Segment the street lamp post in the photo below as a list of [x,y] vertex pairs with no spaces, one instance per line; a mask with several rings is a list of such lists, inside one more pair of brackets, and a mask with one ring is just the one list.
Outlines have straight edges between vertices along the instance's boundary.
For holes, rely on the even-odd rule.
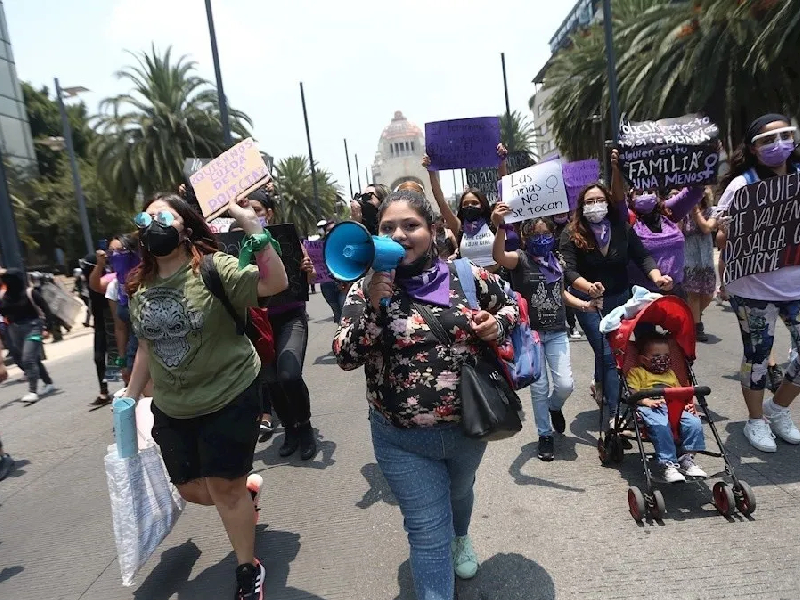
[[225,143],[228,148],[232,146],[232,139],[230,127],[227,103],[223,88],[217,43],[211,5],[211,0],[205,0],[211,46],[212,56],[215,72],[217,87],[218,99],[224,139]]
[[82,87],[73,87],[63,91],[60,86],[58,78],[54,78],[58,105],[60,110],[65,143],[69,155],[75,192],[84,239],[88,255],[93,253],[94,249],[85,201],[83,193],[76,159],[74,151],[71,127],[69,123],[63,99],[64,93],[69,97],[74,96],[81,92],[89,90]]
[[311,142],[309,125],[303,86],[303,82],[300,82],[301,100],[308,146],[309,154],[310,174],[311,172],[313,192],[316,208],[316,214],[318,222],[322,217],[318,189],[318,185],[314,160]]

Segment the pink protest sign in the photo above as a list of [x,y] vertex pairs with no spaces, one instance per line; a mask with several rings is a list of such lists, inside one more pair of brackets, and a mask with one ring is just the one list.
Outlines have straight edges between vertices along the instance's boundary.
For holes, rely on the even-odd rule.
[[248,193],[260,186],[269,177],[269,172],[252,138],[248,138],[234,146],[195,172],[190,177],[190,181],[205,218],[210,220],[227,210],[230,200]]
[[500,142],[500,126],[498,117],[483,117],[425,123],[426,151],[431,160],[430,170],[442,170],[466,168],[476,169],[486,167],[496,167],[501,163],[497,153],[497,146]]
[[321,240],[315,241],[304,240],[303,244],[309,257],[314,265],[316,273],[316,278],[315,283],[324,283],[334,281],[334,280],[325,264],[323,251],[325,242]]

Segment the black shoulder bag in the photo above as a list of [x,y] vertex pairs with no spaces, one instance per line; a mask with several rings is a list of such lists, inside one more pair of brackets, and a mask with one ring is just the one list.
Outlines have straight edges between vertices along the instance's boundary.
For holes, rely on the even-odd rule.
[[[459,378],[458,391],[462,404],[462,428],[466,436],[484,441],[492,441],[504,439],[514,435],[522,430],[522,404],[520,399],[511,387],[502,372],[495,355],[486,344],[479,341],[480,353],[474,363],[468,361],[463,364]],[[440,342],[447,347],[452,347],[453,341],[439,321],[427,307],[415,301],[411,304],[421,315],[432,332]]]

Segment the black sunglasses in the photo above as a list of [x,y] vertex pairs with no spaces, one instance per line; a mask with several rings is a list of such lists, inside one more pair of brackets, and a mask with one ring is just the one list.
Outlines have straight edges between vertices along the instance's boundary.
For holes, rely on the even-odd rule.
[[357,194],[356,196],[356,200],[360,202],[367,202],[376,194],[373,192],[364,192],[366,193]]

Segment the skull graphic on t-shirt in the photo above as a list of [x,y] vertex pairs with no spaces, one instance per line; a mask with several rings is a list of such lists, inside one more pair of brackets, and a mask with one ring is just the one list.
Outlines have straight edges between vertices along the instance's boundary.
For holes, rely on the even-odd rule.
[[156,287],[146,291],[143,296],[139,332],[150,344],[156,357],[168,368],[178,367],[188,356],[191,348],[188,337],[192,333],[202,329],[204,320],[202,313],[187,308],[185,298],[180,290],[168,287]]

